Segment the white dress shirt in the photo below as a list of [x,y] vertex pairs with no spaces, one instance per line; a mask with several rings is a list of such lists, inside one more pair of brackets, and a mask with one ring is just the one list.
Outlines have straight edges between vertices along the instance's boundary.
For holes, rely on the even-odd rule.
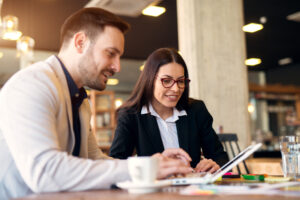
[[153,108],[153,107],[150,103],[149,108],[149,112],[146,106],[144,105],[141,110],[141,114],[148,114],[150,111],[150,114],[156,117],[157,122],[159,129],[161,137],[164,147],[164,149],[173,148],[179,148],[178,134],[177,133],[176,122],[179,118],[179,116],[182,116],[187,115],[186,110],[178,111],[174,106],[173,111],[173,115],[168,118],[165,120],[162,119]]

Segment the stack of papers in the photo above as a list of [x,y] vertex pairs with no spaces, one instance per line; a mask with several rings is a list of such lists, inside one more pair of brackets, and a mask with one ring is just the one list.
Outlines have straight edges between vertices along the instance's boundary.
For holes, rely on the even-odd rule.
[[243,194],[248,195],[254,194],[273,195],[296,196],[300,196],[300,182],[286,182],[284,183],[276,183],[272,184],[268,183],[251,183],[253,184],[246,183],[238,185],[213,185],[215,184],[207,185],[192,185],[188,186],[182,190],[181,189],[180,194],[185,195],[210,195],[214,194],[243,195]]

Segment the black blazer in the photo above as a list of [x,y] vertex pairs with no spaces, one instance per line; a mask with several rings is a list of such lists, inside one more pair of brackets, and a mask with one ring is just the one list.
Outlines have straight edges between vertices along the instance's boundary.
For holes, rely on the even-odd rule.
[[[179,144],[179,146],[187,152],[192,158],[191,166],[195,167],[201,159],[201,148],[205,158],[209,158],[215,161],[221,166],[228,161],[228,157],[214,130],[213,130],[212,125],[213,119],[209,113],[203,101],[196,100],[192,100],[189,104],[189,108],[186,110],[187,114],[186,116],[180,116],[176,122]],[[135,149],[138,156],[150,156],[156,153],[164,151],[164,148],[157,122],[155,117],[149,114],[145,114],[141,115],[140,111],[127,110],[127,111],[121,110],[119,113],[117,127],[110,151],[110,156],[116,158],[125,159],[133,154]]]

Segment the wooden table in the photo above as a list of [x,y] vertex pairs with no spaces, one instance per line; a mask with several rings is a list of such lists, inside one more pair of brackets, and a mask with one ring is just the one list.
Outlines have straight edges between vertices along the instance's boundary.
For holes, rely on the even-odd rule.
[[263,200],[267,199],[278,200],[299,200],[300,197],[291,197],[276,195],[277,196],[259,195],[224,195],[224,194],[193,196],[188,196],[180,195],[179,191],[185,187],[172,187],[166,187],[161,191],[156,193],[146,194],[130,194],[126,191],[117,189],[109,190],[99,190],[80,192],[63,192],[59,193],[37,194],[32,195],[22,198],[18,198],[24,200],[30,200],[34,199],[39,200],[84,200],[194,200],[198,199],[205,200]]

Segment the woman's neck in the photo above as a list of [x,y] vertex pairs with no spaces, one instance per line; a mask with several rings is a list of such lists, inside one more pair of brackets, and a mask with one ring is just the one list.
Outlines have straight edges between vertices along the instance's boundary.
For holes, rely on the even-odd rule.
[[160,117],[164,120],[165,120],[171,116],[173,115],[173,108],[170,108],[163,105],[156,100],[153,100],[151,103],[153,108]]

